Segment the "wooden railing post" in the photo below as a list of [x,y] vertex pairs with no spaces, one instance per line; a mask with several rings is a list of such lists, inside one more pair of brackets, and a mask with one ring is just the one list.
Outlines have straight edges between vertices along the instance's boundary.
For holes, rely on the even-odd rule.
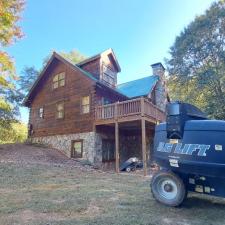
[[115,105],[114,111],[115,109],[114,114],[114,119],[117,120],[118,118],[118,102],[116,102]]
[[144,99],[145,98],[141,97],[141,116],[143,117],[145,113],[144,110]]

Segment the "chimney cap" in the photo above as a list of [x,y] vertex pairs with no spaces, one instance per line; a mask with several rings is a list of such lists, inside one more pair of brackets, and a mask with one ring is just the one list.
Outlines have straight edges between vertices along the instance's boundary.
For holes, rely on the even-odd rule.
[[165,69],[165,68],[161,62],[156,63],[152,64],[151,65],[152,68],[157,67],[161,67],[164,71]]

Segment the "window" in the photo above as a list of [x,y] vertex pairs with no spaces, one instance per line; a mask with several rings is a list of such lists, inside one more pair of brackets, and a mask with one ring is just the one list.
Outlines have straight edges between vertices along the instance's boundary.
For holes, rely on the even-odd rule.
[[103,75],[103,80],[107,83],[113,86],[114,84],[115,86],[115,79],[109,75],[105,73]]
[[39,118],[44,118],[44,108],[42,107],[38,109],[40,110],[38,112],[39,114]]
[[57,110],[56,114],[56,118],[59,119],[65,118],[64,117],[64,103],[58,103],[56,106],[56,110]]
[[28,137],[31,137],[34,132],[33,127],[32,123],[31,125],[30,123],[28,126]]
[[108,84],[110,86],[115,86],[116,82],[116,74],[110,67],[103,64],[102,67],[102,80]]
[[104,97],[103,98],[103,103],[104,105],[109,104],[112,102],[108,99]]
[[83,141],[81,140],[77,141],[72,141],[71,157],[74,158],[82,158],[83,150]]
[[90,97],[88,96],[84,96],[86,97],[82,97],[81,102],[81,111],[84,115],[85,114],[90,112]]
[[60,73],[54,76],[53,81],[53,89],[55,89],[59,87],[65,86],[65,73],[63,72],[61,73]]

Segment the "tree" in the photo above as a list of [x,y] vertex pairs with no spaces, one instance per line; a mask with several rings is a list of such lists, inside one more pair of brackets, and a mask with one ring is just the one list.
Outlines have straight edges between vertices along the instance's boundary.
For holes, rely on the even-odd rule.
[[25,66],[22,72],[21,73],[18,83],[19,85],[19,91],[22,99],[24,98],[29,91],[32,86],[34,82],[37,78],[39,74],[39,71],[34,68],[36,67],[32,66],[32,67]]
[[20,142],[24,142],[26,140],[27,136],[27,126],[25,124],[17,122],[13,123],[11,123],[11,125],[10,129],[7,129],[7,127],[3,127],[1,128],[0,137],[0,144],[11,143]]
[[67,53],[68,52],[60,52],[61,55],[71,61],[71,62],[75,63],[75,64],[80,62],[86,59],[87,58],[78,51],[74,49],[72,50],[71,51]]
[[9,127],[11,121],[15,119],[15,117],[18,113],[18,108],[16,102],[17,99],[15,91],[15,87],[14,83],[17,78],[15,71],[13,60],[11,58],[4,49],[5,48],[13,44],[14,42],[22,37],[22,33],[20,28],[17,24],[20,18],[20,14],[23,9],[24,4],[24,0],[1,0],[0,3],[0,63],[0,130],[2,126]]
[[203,15],[196,17],[194,21],[190,23],[176,39],[174,44],[170,49],[170,57],[167,61],[167,65],[169,73],[168,85],[172,99],[180,99],[196,105],[202,108],[210,117],[220,119],[225,119],[225,1],[220,1],[212,4],[211,6]]
[[[86,57],[77,50],[75,49],[72,50],[68,52],[63,51],[59,52],[59,54],[66,58],[68,60],[75,64],[80,62],[86,59]],[[52,54],[53,53],[48,54],[43,60],[42,68],[43,67],[46,65],[50,58]]]

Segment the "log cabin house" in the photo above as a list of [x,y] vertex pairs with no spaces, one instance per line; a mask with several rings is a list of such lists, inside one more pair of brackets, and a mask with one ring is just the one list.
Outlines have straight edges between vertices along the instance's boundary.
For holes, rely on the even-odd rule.
[[77,158],[87,160],[91,163],[101,165],[110,164],[115,166],[118,173],[120,164],[129,158],[134,156],[143,159],[145,174],[146,172],[147,164],[151,156],[150,152],[154,133],[154,128],[155,124],[165,119],[165,107],[167,100],[167,94],[165,85],[164,66],[160,63],[152,64],[153,75],[144,78],[117,85],[117,75],[121,70],[120,66],[112,49],[108,50],[89,58],[77,64],[71,62],[55,52],[53,54],[26,97],[24,101],[24,105],[30,108],[29,119],[29,139],[33,142],[42,143],[59,150],[69,157]]

